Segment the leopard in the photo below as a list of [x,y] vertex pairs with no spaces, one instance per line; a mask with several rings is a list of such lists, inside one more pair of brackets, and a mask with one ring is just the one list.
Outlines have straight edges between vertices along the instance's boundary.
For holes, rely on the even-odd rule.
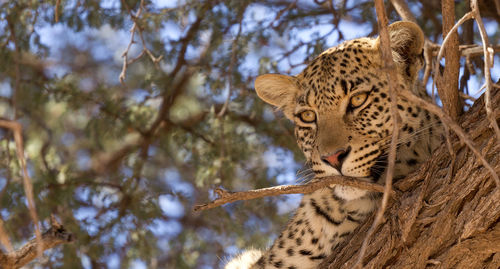
[[[395,96],[397,109],[400,118],[393,180],[398,180],[405,177],[430,158],[432,152],[442,144],[443,131],[438,118],[422,108],[398,95],[390,95],[388,70],[382,56],[380,37],[362,37],[342,43],[325,51],[311,61],[301,73],[295,76],[279,74],[263,74],[256,78],[255,87],[258,97],[279,110],[294,123],[294,132],[298,145],[315,175],[315,181],[327,176],[339,175],[357,178],[364,181],[384,184],[387,172],[389,146],[392,138],[394,120],[391,108],[391,96]],[[355,231],[379,206],[381,194],[349,186],[331,185],[304,195],[294,215],[268,250],[264,251],[252,249],[241,254],[226,264],[225,269],[268,268],[304,269],[315,268]],[[388,29],[396,77],[397,91],[409,91],[423,98],[430,98],[419,79],[419,72],[424,64],[423,54],[424,34],[417,24],[405,20],[389,24]]]

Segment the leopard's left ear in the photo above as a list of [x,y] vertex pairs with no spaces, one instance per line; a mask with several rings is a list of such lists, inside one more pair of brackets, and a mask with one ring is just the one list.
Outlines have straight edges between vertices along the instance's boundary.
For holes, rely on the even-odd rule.
[[295,105],[295,99],[299,91],[297,78],[285,75],[277,74],[265,74],[257,77],[255,83],[255,88],[258,96],[264,101],[274,106],[275,106],[283,112],[285,116],[291,120],[293,120],[293,112]]
[[[403,69],[406,75],[415,78],[417,73],[423,65],[423,59],[424,35],[422,31],[418,25],[412,22],[406,21],[401,21],[390,24],[388,28],[393,54],[393,58],[396,64],[404,67]],[[380,43],[380,37],[377,40],[377,47]]]

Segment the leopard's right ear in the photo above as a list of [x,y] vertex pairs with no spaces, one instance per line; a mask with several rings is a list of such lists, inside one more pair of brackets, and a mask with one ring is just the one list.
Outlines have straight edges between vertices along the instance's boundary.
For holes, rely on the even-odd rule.
[[264,101],[274,106],[278,107],[278,109],[282,110],[286,117],[293,120],[293,112],[295,105],[295,100],[297,95],[299,91],[297,79],[294,77],[285,75],[277,74],[265,74],[257,77],[255,83],[255,88],[258,96]]

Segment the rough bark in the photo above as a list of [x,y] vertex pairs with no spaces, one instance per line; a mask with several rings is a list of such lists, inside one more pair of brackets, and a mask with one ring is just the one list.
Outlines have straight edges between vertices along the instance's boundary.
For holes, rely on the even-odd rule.
[[41,235],[41,247],[39,244],[39,240],[33,239],[17,250],[9,253],[5,253],[0,250],[0,269],[15,269],[20,268],[27,264],[33,260],[38,256],[38,250],[40,249],[43,251],[53,248],[61,244],[68,243],[74,241],[74,236],[65,229],[61,224],[54,220],[53,219],[52,226],[48,230]]
[[[436,151],[431,159],[416,172],[404,179],[395,183],[394,187],[404,193],[386,209],[385,222],[380,225],[371,239],[363,261],[365,268],[487,268],[500,268],[500,186],[496,186],[489,172],[481,164],[468,148],[459,142],[458,138],[452,136],[452,145],[457,157],[453,161],[445,144]],[[485,112],[483,98],[480,98],[470,110],[461,117],[460,123],[495,170],[500,173],[500,145],[489,125]],[[329,257],[321,264],[319,268],[352,268],[357,259],[359,249],[372,222],[373,218],[359,228],[345,244],[337,247],[335,254]],[[500,91],[496,90],[491,96],[495,108],[500,105]],[[498,123],[500,117],[500,110],[494,115]]]

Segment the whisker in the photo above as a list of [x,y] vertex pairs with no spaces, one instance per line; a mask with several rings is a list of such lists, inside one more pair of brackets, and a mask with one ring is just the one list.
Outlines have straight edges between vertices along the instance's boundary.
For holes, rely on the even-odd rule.
[[314,170],[312,168],[308,168],[303,170],[298,170],[296,174],[296,176],[298,176],[302,174],[302,175],[305,174],[309,173],[310,172]]
[[304,184],[304,182],[306,182],[310,180],[315,177],[314,171],[313,173],[311,168],[311,171],[310,171],[302,176],[297,178],[295,181],[297,184]]
[[[424,132],[429,130],[430,128],[438,126],[440,126],[443,124],[439,121],[434,121],[420,128],[419,128],[412,133],[410,135],[403,138],[398,138],[398,143],[407,142],[411,140],[418,140],[414,138],[421,138],[423,134],[424,135],[428,135],[428,133],[424,133]],[[384,142],[388,142],[392,140],[392,136],[387,136],[380,141]]]

